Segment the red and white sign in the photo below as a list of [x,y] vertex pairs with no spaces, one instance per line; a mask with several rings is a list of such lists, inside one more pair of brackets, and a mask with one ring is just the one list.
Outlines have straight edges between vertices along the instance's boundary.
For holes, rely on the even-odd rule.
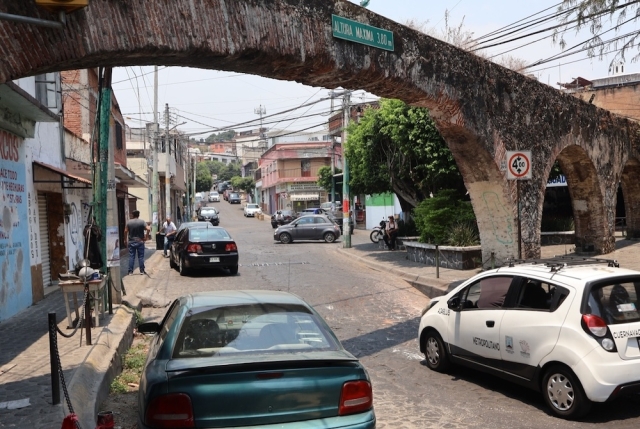
[[507,178],[510,180],[529,180],[532,178],[531,159],[531,151],[507,151],[506,155],[507,161]]

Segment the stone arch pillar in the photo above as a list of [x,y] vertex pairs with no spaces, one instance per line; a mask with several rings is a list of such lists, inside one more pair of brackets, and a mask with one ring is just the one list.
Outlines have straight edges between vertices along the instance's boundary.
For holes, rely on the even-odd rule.
[[636,240],[640,239],[640,161],[635,158],[630,158],[622,172],[620,185],[621,184],[624,199],[626,222],[626,230],[627,238]]
[[[576,145],[566,146],[558,155],[557,159],[563,172],[567,179],[567,183],[572,201],[575,227],[575,238],[576,254],[599,254],[611,252],[614,248],[613,230],[608,225],[613,223],[611,211],[615,217],[615,187],[605,183],[599,183],[603,178],[599,176],[594,165],[583,148]],[[612,197],[606,198],[609,202],[605,203],[605,195],[613,193]],[[605,207],[614,207],[606,211]],[[610,191],[604,190],[614,188]]]

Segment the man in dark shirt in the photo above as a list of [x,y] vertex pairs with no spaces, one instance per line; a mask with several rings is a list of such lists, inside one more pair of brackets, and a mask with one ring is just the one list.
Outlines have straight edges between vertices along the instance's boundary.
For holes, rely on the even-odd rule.
[[133,273],[136,252],[138,256],[139,268],[141,274],[145,274],[144,257],[144,243],[146,240],[147,231],[151,230],[144,220],[139,219],[140,212],[137,210],[132,211],[133,218],[127,222],[124,233],[125,238],[129,251],[129,260],[128,275]]

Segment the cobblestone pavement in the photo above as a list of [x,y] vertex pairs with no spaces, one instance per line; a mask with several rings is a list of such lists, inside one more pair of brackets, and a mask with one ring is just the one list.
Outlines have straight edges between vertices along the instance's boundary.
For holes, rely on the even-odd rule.
[[[148,287],[159,302],[190,292],[229,289],[273,289],[290,291],[299,295],[316,308],[327,321],[347,349],[362,360],[372,379],[379,428],[433,428],[492,427],[571,428],[596,427],[636,428],[640,423],[640,397],[625,398],[610,404],[598,404],[583,422],[568,422],[551,417],[539,394],[470,370],[456,368],[448,374],[434,373],[425,366],[416,341],[420,312],[430,299],[400,278],[398,274],[411,274],[444,290],[450,281],[474,274],[441,269],[440,279],[435,279],[435,270],[418,266],[406,259],[404,252],[387,252],[368,242],[368,231],[357,230],[352,238],[353,249],[342,249],[342,243],[303,242],[284,245],[274,242],[270,222],[243,217],[241,207],[222,202],[213,204],[222,210],[222,225],[230,231],[238,243],[241,255],[239,276],[228,276],[226,272],[198,273],[185,278],[169,268],[168,261],[159,258]],[[56,311],[60,329],[66,328],[64,305],[61,292],[54,292],[38,304],[0,324],[0,367],[10,371],[0,374],[0,403],[29,397],[31,406],[18,410],[0,409],[0,427],[31,428],[59,427],[63,413],[61,406],[51,406],[51,399],[46,316],[49,311]],[[60,348],[67,381],[94,348],[79,346],[80,337],[68,340],[60,338]],[[640,269],[640,244],[621,240],[614,254],[605,256],[619,260],[624,267]],[[167,308],[145,308],[143,314],[147,320],[160,320]],[[543,256],[565,253],[565,246],[543,247]],[[109,341],[95,330],[94,345]],[[116,422],[124,426],[135,422]]]
[[[66,311],[62,292],[58,290],[47,295],[44,299],[13,317],[0,323],[0,372],[0,403],[28,399],[30,405],[24,408],[12,410],[0,406],[0,428],[48,429],[60,427],[65,413],[62,405],[65,401],[64,394],[60,393],[61,405],[52,406],[51,375],[49,355],[48,312],[55,312],[59,329],[66,333],[72,332],[67,327]],[[86,346],[84,332],[81,337],[79,329],[73,338],[68,339],[58,335],[58,347],[66,380],[68,384],[76,370],[83,362],[92,350],[109,339],[102,329],[92,329],[92,346]],[[106,318],[100,322],[102,327],[108,323],[111,317],[106,313]],[[153,249],[148,249],[145,253],[145,259],[153,255]],[[76,409],[83,404],[72,404]]]
[[[417,334],[420,312],[429,301],[427,297],[390,272],[392,268],[411,270],[416,265],[407,261],[402,252],[385,252],[368,242],[368,232],[357,230],[352,238],[353,249],[342,249],[342,243],[300,242],[285,245],[273,242],[273,232],[267,220],[243,219],[241,209],[223,202],[213,204],[221,209],[222,226],[229,230],[238,243],[241,265],[238,276],[228,276],[226,272],[200,273],[184,278],[168,266],[160,267],[155,280],[155,294],[172,298],[191,292],[228,289],[275,289],[291,291],[305,299],[324,317],[346,348],[360,359],[370,373],[374,388],[374,401],[379,428],[510,428],[517,427],[548,428],[552,427],[575,428],[595,426],[632,428],[640,424],[640,400],[634,398],[596,406],[585,422],[566,422],[550,416],[540,394],[463,368],[457,368],[447,375],[431,371],[425,366],[418,347]],[[160,320],[166,309],[148,308],[142,311],[147,320]],[[461,278],[460,272],[441,272],[440,286]],[[631,248],[620,258],[631,262]],[[544,252],[564,253],[564,248],[549,249]],[[362,264],[358,258],[368,258],[369,264]]]

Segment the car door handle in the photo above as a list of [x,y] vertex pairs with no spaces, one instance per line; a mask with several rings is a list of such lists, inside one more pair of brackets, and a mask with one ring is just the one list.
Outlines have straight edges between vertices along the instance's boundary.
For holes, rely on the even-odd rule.
[[486,326],[491,328],[494,327],[495,323],[494,321],[490,320],[488,321],[486,321]]

